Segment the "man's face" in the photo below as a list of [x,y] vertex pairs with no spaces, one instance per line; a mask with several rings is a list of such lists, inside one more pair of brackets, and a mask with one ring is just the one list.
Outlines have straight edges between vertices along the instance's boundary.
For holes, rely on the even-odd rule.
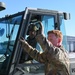
[[29,31],[29,36],[31,37],[35,37],[36,35],[36,31]]
[[59,45],[58,44],[58,38],[54,35],[56,34],[49,33],[48,36],[48,40],[55,46]]

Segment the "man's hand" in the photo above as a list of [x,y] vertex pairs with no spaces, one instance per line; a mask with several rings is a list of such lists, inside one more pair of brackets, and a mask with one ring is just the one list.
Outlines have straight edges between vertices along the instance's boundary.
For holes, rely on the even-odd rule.
[[20,42],[22,47],[24,50],[25,51],[28,53],[30,52],[33,47],[29,45],[23,37],[22,36],[19,40],[19,42]]
[[28,44],[22,36],[19,40],[19,41],[21,44],[23,48],[29,47],[28,46]]
[[38,32],[37,30],[37,35],[40,34],[44,34],[44,29],[43,25],[39,20],[38,23],[40,26]]

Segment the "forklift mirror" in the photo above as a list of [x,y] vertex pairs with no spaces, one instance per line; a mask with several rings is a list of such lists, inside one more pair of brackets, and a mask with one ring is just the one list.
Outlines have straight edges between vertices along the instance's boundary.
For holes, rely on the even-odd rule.
[[63,15],[64,13],[64,18],[65,20],[69,20],[70,18],[70,13],[65,13],[64,11]]
[[4,10],[5,8],[6,10],[5,3],[1,2],[0,2],[0,11]]

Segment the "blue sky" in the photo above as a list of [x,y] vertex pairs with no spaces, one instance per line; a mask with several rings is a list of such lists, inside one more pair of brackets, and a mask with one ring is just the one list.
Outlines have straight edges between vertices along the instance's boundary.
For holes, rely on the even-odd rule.
[[10,14],[8,15],[12,14],[22,11],[26,8],[25,7],[39,8],[49,9],[50,10],[55,10],[67,12],[71,14],[71,19],[65,22],[66,32],[67,35],[70,36],[75,36],[75,0],[0,0],[0,2],[4,2],[6,5],[6,10],[1,11],[0,13],[0,17],[4,17],[5,15]]

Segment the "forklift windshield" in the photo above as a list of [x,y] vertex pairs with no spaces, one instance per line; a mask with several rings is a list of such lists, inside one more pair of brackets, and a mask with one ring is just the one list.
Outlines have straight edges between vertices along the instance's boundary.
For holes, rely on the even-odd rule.
[[23,15],[20,15],[12,17],[8,16],[10,17],[6,16],[3,20],[1,18],[0,25],[0,75],[3,75],[1,74],[5,75],[7,72],[9,67],[9,63],[11,59],[11,57],[13,50],[16,39],[19,28],[21,22],[22,16]]

